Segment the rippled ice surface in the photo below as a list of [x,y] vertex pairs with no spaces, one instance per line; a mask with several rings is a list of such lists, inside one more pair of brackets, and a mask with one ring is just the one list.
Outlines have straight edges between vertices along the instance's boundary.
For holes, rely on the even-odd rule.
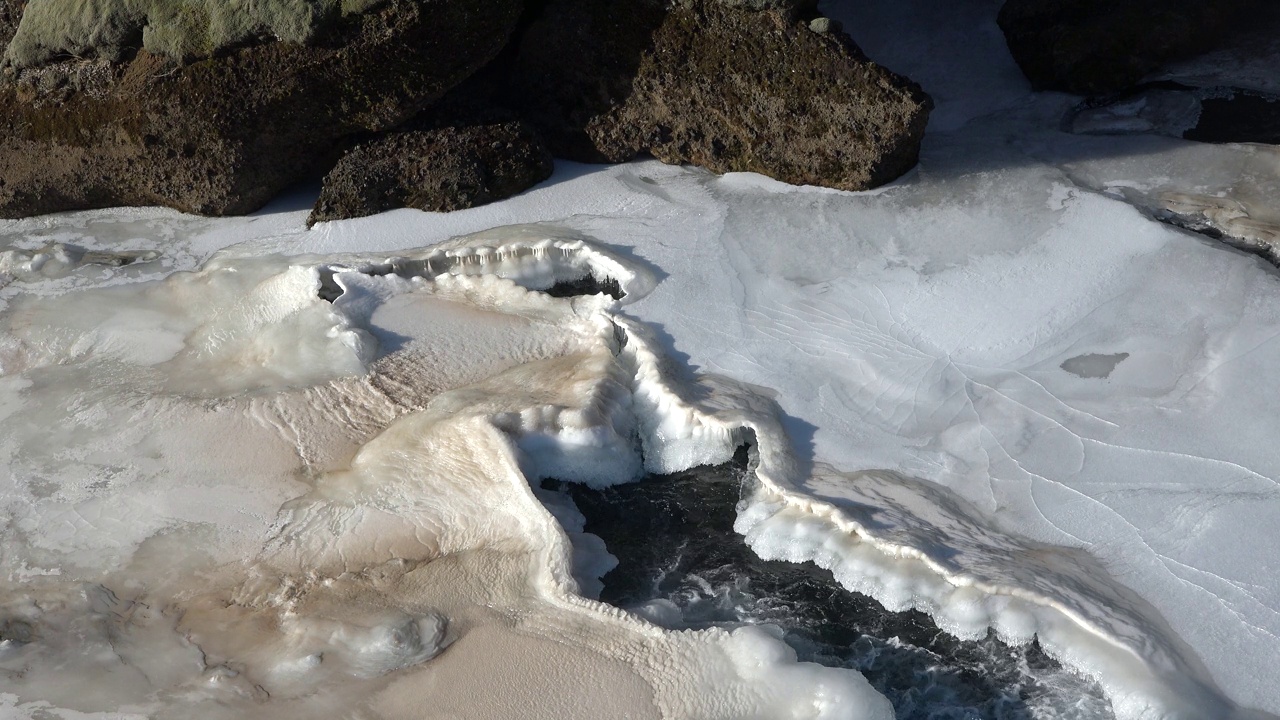
[[1098,685],[1073,673],[1043,653],[1036,642],[1012,647],[991,635],[980,641],[961,641],[940,630],[927,615],[917,611],[891,612],[870,597],[843,589],[828,572],[813,565],[760,560],[732,529],[743,485],[753,481],[742,452],[735,463],[643,479],[633,484],[598,490],[574,484],[544,482],[544,487],[567,494],[585,516],[585,530],[601,537],[619,564],[604,576],[601,599],[675,628],[764,624],[778,628],[802,660],[857,669],[892,701],[899,720],[1084,720],[1113,718],[1110,707]]

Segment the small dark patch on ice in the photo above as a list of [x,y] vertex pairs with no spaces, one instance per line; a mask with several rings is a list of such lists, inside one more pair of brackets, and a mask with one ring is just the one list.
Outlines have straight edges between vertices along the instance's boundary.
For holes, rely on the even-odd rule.
[[8,620],[0,620],[0,644],[14,644],[19,645],[31,643],[35,638],[35,628],[29,623],[23,620],[12,619]]
[[828,571],[813,565],[761,560],[732,528],[742,489],[751,478],[744,452],[734,462],[671,475],[651,476],[637,483],[601,489],[549,480],[543,486],[568,493],[586,519],[585,530],[601,537],[620,564],[603,578],[601,601],[631,609],[674,629],[768,624],[780,627],[800,660],[856,669],[892,701],[898,718],[963,718],[967,720],[1105,720],[1114,716],[1099,686],[1062,668],[1034,642],[1022,647],[1010,647],[991,634],[981,641],[961,641],[940,630],[928,615],[918,611],[890,612],[872,598],[843,589]]
[[40,499],[46,499],[53,496],[59,489],[59,485],[49,480],[41,478],[37,478],[27,481],[27,488],[33,497]]
[[1089,379],[1104,379],[1109,377],[1118,364],[1129,357],[1129,353],[1123,352],[1112,354],[1100,354],[1092,353],[1080,355],[1067,359],[1060,365],[1061,369],[1078,377]]
[[93,251],[84,251],[80,259],[81,264],[105,265],[111,267],[121,267],[138,262],[147,262],[155,259],[160,255],[153,251],[119,252]]

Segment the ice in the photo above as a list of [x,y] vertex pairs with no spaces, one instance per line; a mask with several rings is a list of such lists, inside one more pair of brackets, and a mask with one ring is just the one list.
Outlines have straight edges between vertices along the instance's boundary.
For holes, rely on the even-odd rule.
[[1183,90],[1173,90],[1156,87],[1146,90],[1129,98],[1095,106],[1086,106],[1074,112],[1070,120],[1072,132],[1088,134],[1156,133],[1181,138],[1185,132],[1196,127],[1201,115],[1201,101],[1196,93]]
[[[194,273],[50,296],[16,295],[6,315],[9,467],[3,614],[13,637],[0,665],[20,698],[14,712],[40,713],[40,701],[74,712],[141,710],[149,715],[306,716],[316,708],[371,708],[396,678],[452,673],[451,647],[476,633],[491,638],[477,651],[493,665],[506,647],[525,645],[538,664],[590,666],[599,689],[640,682],[652,695],[635,707],[589,691],[565,717],[596,716],[601,705],[630,716],[885,718],[890,707],[857,673],[801,663],[780,639],[757,628],[671,633],[589,600],[613,558],[572,512],[529,484],[546,475],[595,484],[631,481],[642,472],[641,448],[669,442],[660,435],[641,441],[635,394],[639,367],[659,378],[653,350],[612,312],[653,288],[651,273],[565,229],[513,227],[414,253],[257,258],[225,252]],[[615,281],[622,297],[588,292],[558,299],[542,291],[589,276]],[[508,682],[497,691],[510,709],[533,705],[546,686]],[[695,418],[677,413],[666,426],[677,430]],[[35,416],[62,436],[34,432]],[[710,457],[733,447],[704,442]],[[660,401],[670,394],[659,385],[648,391]]]
[[[604,170],[517,199],[504,212],[565,218],[576,205],[604,204],[606,216],[575,216],[565,222],[610,238],[608,276],[623,278],[626,305],[605,295],[556,300],[495,275],[367,273],[414,256],[430,216],[395,213],[380,219],[379,252],[255,260],[242,244],[210,265],[299,278],[290,297],[340,331],[367,333],[375,359],[327,364],[313,382],[223,386],[225,416],[251,411],[267,420],[236,437],[280,437],[281,478],[300,461],[316,489],[263,500],[258,518],[289,502],[263,562],[280,578],[311,568],[329,574],[406,562],[477,552],[467,534],[448,541],[462,508],[506,507],[511,502],[442,500],[437,495],[371,480],[410,456],[418,468],[431,463],[428,425],[458,413],[486,417],[514,444],[484,445],[488,424],[463,424],[453,444],[484,458],[513,452],[522,483],[545,475],[593,483],[626,482],[646,468],[658,471],[723,460],[743,441],[756,442],[764,473],[785,493],[814,498],[762,525],[744,515],[756,549],[794,559],[826,557],[849,586],[870,591],[889,605],[927,608],[951,631],[970,637],[992,625],[1014,642],[1036,633],[1051,652],[1101,680],[1122,718],[1159,713],[1230,714],[1229,698],[1265,697],[1265,686],[1222,672],[1227,663],[1263,663],[1272,649],[1250,627],[1268,628],[1267,578],[1231,561],[1240,522],[1260,527],[1275,485],[1266,479],[1265,427],[1241,428],[1228,418],[1260,416],[1265,395],[1245,390],[1262,372],[1223,375],[1213,369],[1275,335],[1276,314],[1258,300],[1274,280],[1262,267],[1148,219],[1126,202],[1084,189],[1059,168],[1040,165],[902,185],[877,194],[806,193],[740,176],[723,177],[644,163]],[[1125,355],[1104,383],[1060,368],[1074,357]],[[356,248],[370,220],[321,227],[310,235],[317,243]],[[114,355],[91,346],[83,360],[168,369],[174,360]],[[562,571],[566,588],[599,576],[580,550]],[[400,613],[439,613],[451,623],[467,603],[454,597]],[[18,403],[45,366],[29,363],[10,379]],[[1201,503],[1223,517],[1168,513],[1160,500]],[[284,333],[309,333],[296,312],[263,316]],[[995,193],[1019,205],[1019,212],[1000,213],[971,200]],[[512,518],[504,547],[544,533]],[[796,544],[793,523],[830,547],[825,556]],[[449,220],[450,230],[490,224],[495,216],[465,213]],[[321,300],[322,268],[329,268],[343,293]],[[96,567],[90,536],[66,553]],[[647,192],[637,176],[652,177],[678,204]],[[628,286],[628,274],[655,267],[655,282]],[[307,540],[321,528],[343,528],[338,542]],[[13,316],[38,317],[36,300],[20,300]],[[208,402],[178,391],[148,402]],[[863,468],[895,469],[898,475],[846,475]],[[45,299],[52,308],[97,290]],[[634,243],[644,259],[630,260],[618,243]],[[66,386],[70,396],[89,382],[83,373]],[[842,520],[825,525],[814,501]],[[585,392],[595,400],[579,410],[570,399]],[[565,623],[549,610],[534,626]],[[293,241],[270,235],[261,242],[272,249]],[[76,327],[78,312],[48,313]],[[62,567],[23,556],[23,567]],[[690,374],[697,366],[737,380]],[[642,680],[650,688],[669,681],[658,673]],[[682,266],[715,271],[661,274]]]

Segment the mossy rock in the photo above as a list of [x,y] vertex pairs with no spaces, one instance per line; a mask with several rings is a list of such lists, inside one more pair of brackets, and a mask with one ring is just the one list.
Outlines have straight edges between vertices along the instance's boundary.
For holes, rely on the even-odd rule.
[[186,63],[143,49],[127,60],[67,60],[0,76],[0,217],[17,217],[66,210],[121,205],[163,205],[204,215],[239,214],[256,210],[289,184],[332,166],[348,137],[387,130],[415,115],[488,62],[501,50],[513,31],[521,9],[520,0],[390,0],[366,12],[335,18],[320,42],[309,44],[271,41],[253,43]]
[[220,51],[263,37],[303,44],[315,37],[322,27],[336,18],[367,11],[384,0],[29,0],[15,34],[8,43],[4,56],[6,63],[19,68],[35,67],[64,57],[120,59],[141,48],[179,60],[209,57]]

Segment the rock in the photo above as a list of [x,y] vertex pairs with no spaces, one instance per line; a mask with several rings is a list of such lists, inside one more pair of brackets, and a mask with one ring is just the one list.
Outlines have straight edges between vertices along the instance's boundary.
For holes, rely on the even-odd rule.
[[514,63],[512,95],[557,156],[587,162],[626,161],[646,152],[668,163],[693,163],[717,172],[754,171],[791,183],[860,190],[886,183],[910,169],[915,163],[932,102],[917,85],[870,62],[843,32],[813,33],[803,4],[687,0],[669,5],[653,0],[603,4],[586,0],[552,0],[524,34]]
[[494,57],[508,40],[521,12],[521,0],[391,0],[368,12],[338,18],[308,45],[267,40],[188,64],[143,49],[126,59],[66,60],[0,77],[0,217],[17,217],[66,210],[122,205],[162,205],[206,215],[239,214],[256,210],[287,185],[329,167],[347,136],[392,128],[414,115]]
[[1012,56],[1037,89],[1058,90],[1082,94],[1108,94],[1129,87],[1165,63],[1209,51],[1227,38],[1231,31],[1255,13],[1263,14],[1266,0],[1116,0],[1007,0],[997,16]]
[[394,208],[411,207],[429,211],[444,212],[478,206],[514,195],[550,177],[553,167],[551,154],[528,126],[516,120],[489,124],[449,125],[425,129],[392,132],[358,145],[348,152],[325,178],[321,195],[307,223],[373,215]]
[[822,34],[833,32],[839,32],[842,28],[839,22],[825,17],[819,17],[810,21],[809,26],[810,30],[817,33]]

